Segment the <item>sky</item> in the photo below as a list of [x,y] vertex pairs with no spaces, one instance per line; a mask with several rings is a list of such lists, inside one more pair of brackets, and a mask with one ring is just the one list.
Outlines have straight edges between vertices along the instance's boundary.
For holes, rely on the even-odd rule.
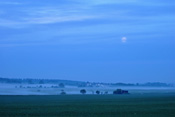
[[59,79],[97,82],[108,82],[113,83],[118,82],[131,83],[158,82],[175,83],[175,0],[0,0],[0,77],[11,78],[22,78]]

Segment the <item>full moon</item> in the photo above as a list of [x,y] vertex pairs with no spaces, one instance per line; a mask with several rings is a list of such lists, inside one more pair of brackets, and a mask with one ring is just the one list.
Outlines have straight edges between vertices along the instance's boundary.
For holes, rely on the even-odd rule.
[[126,37],[122,37],[121,40],[124,44],[125,43],[127,39]]

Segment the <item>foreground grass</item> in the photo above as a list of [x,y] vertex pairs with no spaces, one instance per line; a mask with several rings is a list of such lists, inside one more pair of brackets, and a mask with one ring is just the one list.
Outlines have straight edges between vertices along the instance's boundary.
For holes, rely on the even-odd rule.
[[136,94],[130,95],[69,95],[47,96],[0,96],[0,116],[4,117],[7,116],[16,117],[14,116],[19,116],[23,117],[28,116],[76,116],[74,117],[80,116],[84,117],[85,116],[91,116],[89,117],[97,116],[101,117],[105,116],[109,116],[136,117],[174,117],[175,115],[175,94],[148,94],[140,95]]

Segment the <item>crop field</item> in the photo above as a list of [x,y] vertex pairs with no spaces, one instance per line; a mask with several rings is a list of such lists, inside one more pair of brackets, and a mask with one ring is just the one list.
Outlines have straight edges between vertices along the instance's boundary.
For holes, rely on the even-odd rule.
[[33,116],[59,116],[57,117],[64,116],[68,117],[70,116],[79,117],[77,116],[85,117],[87,116],[92,117],[97,117],[95,116],[104,117],[108,116],[115,117],[170,117],[175,117],[175,94],[169,94],[171,93],[163,94],[160,93],[156,94],[140,94],[118,95],[29,95],[17,96],[1,95],[0,98],[0,116],[2,117],[6,117],[8,116],[13,117],[18,116],[22,117]]

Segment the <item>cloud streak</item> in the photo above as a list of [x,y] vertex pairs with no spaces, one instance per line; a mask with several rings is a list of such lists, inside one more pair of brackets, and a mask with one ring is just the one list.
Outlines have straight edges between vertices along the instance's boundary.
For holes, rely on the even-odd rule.
[[[86,13],[88,14],[83,13],[83,10],[85,9],[75,7],[75,8],[68,9],[63,7],[64,8],[49,7],[45,7],[41,6],[43,7],[38,7],[36,8],[34,7],[26,9],[23,9],[21,13],[21,10],[18,17],[18,15],[14,16],[14,18],[1,18],[0,26],[6,26],[8,27],[13,26],[11,27],[23,25],[38,24],[48,24],[64,22],[79,21],[81,21],[90,19],[94,19],[98,18],[98,16],[91,14]],[[19,12],[18,8],[16,12]],[[5,13],[8,14],[8,12]]]
[[49,16],[51,17],[41,17],[29,18],[25,18],[25,21],[23,21],[27,24],[45,24],[58,23],[63,22],[76,21],[80,21],[89,19],[93,19],[96,17],[94,16],[51,16],[53,17]]
[[9,2],[5,1],[7,2],[0,2],[0,4],[5,5],[22,5],[24,3],[16,2]]
[[[51,6],[46,4],[42,4],[42,3],[36,7],[37,6],[32,6],[32,4],[26,5],[26,7],[12,9],[11,11],[7,10],[7,8],[1,9],[0,7],[0,11],[4,14],[5,12],[7,16],[9,16],[9,14],[13,14],[12,17],[4,17],[2,17],[6,15],[1,16],[1,20],[0,25],[1,26],[13,27],[22,25],[41,24],[49,24],[65,22],[78,21],[83,21],[91,19],[108,20],[110,24],[110,20],[118,21],[135,20],[160,20],[163,18],[156,19],[157,11],[154,5],[150,7],[146,7],[146,6],[142,4],[137,3],[141,3],[137,0],[132,1],[126,0],[122,1],[110,0],[90,0],[86,1],[79,1],[78,0],[76,4],[66,5],[63,1],[63,4],[58,4],[58,6],[54,5]],[[138,11],[138,7],[140,9],[145,9],[151,12],[144,12]],[[14,4],[17,2],[3,2],[2,3]],[[171,12],[166,12],[164,13],[162,12],[158,14],[166,14]],[[149,6],[148,2],[143,1],[144,3],[148,5]],[[168,17],[170,16],[168,15],[169,16],[164,16],[164,19]],[[127,7],[122,4],[126,4],[127,2]],[[162,10],[162,7],[157,10]],[[173,18],[168,18],[169,20]],[[169,11],[173,8],[170,8]],[[23,3],[18,3],[21,4]],[[168,8],[170,7],[165,7]]]
[[[72,0],[64,1],[63,0],[50,2],[46,1],[42,2],[38,0],[35,4],[33,0],[27,2],[22,3],[21,7],[17,6],[9,7],[7,4],[0,8],[0,30],[9,29],[20,29],[19,33],[14,33],[11,35],[5,35],[3,39],[12,40],[15,38],[28,42],[27,40],[40,40],[42,41],[46,39],[48,42],[49,38],[52,42],[52,38],[61,39],[66,41],[63,42],[72,42],[72,40],[76,40],[77,37],[82,38],[77,41],[79,41],[82,39],[86,40],[87,43],[95,40],[102,41],[104,36],[107,40],[112,41],[107,37],[111,37],[115,39],[118,38],[118,43],[126,42],[126,39],[120,39],[122,35],[127,35],[132,40],[131,36],[140,37],[146,36],[153,37],[154,35],[167,34],[172,35],[172,32],[170,28],[173,24],[175,18],[172,14],[173,9],[172,5],[167,4],[163,6],[162,1],[159,3],[143,0],[140,3],[140,0],[129,1],[129,0],[120,1],[112,0],[85,0],[87,1],[77,0],[76,2]],[[23,35],[20,31],[25,29],[28,32]],[[92,38],[85,39],[85,37],[92,37]],[[30,39],[29,39],[30,35],[34,36]],[[61,37],[66,36],[66,39]],[[151,35],[144,35],[149,33]]]

